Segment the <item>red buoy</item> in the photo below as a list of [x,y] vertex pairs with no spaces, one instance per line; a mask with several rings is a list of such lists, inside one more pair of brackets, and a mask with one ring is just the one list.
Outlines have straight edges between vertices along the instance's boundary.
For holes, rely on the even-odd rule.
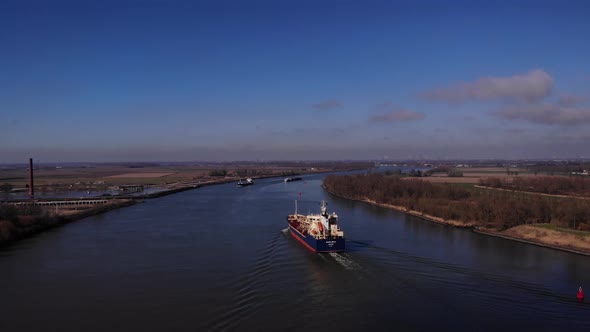
[[577,299],[581,300],[585,298],[584,297],[582,286],[581,288],[580,286],[577,294]]

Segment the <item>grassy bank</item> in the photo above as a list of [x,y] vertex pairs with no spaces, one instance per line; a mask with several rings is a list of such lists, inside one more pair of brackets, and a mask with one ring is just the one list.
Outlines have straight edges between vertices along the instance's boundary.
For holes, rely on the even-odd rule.
[[579,254],[590,255],[590,232],[573,230],[560,228],[549,224],[536,224],[534,225],[521,225],[502,231],[497,231],[486,229],[476,229],[475,231],[480,233],[504,238],[545,247],[562,250]]

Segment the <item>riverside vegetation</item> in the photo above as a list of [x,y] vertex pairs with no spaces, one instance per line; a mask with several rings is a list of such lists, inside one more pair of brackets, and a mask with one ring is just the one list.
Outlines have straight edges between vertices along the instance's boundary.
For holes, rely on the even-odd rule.
[[71,210],[63,209],[58,213],[51,212],[47,209],[36,205],[22,205],[0,204],[0,245],[6,244],[12,241],[23,238],[60,225],[89,216],[117,208],[134,204],[134,200],[119,199],[121,200],[112,200],[107,204],[101,206],[81,209],[82,210]]
[[15,206],[6,204],[2,204],[0,207],[0,243],[8,241],[42,229],[48,228],[57,225],[64,220],[58,216],[52,216],[39,206]]
[[[365,175],[331,175],[324,178],[323,186],[327,191],[346,198],[370,202],[426,217],[429,219],[459,226],[475,227],[487,232],[501,232],[506,236],[519,238],[563,248],[590,250],[590,233],[584,232],[590,230],[590,200],[570,197],[560,197],[540,195],[523,192],[485,189],[446,183],[432,183],[416,179],[374,173]],[[562,243],[554,239],[548,241],[537,241],[534,237],[515,230],[520,225],[532,225],[543,226],[537,237],[547,236],[559,231],[575,235],[577,240],[583,240],[584,244]],[[544,179],[538,179],[536,183],[561,183],[561,181],[548,177]],[[579,191],[587,190],[578,183]],[[580,181],[573,178],[567,181]],[[499,183],[493,179],[490,183]]]

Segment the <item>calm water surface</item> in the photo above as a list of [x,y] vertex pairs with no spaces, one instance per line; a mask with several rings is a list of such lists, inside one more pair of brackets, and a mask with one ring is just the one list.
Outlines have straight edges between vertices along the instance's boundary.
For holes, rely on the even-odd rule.
[[[590,295],[590,257],[582,256],[490,237],[431,223],[392,211],[334,197],[322,191],[320,174],[298,182],[283,183],[281,179],[258,180],[254,186],[238,188],[233,184],[206,187],[160,198],[83,220],[20,242],[0,252],[0,331],[173,331],[235,330],[240,331],[302,331],[306,330],[349,331],[362,329],[410,331],[444,330],[465,331],[531,330],[540,331],[586,331],[590,329],[590,303],[576,303],[575,296],[579,285],[587,286]],[[294,210],[294,199],[299,199],[299,212],[318,212],[318,200],[327,199],[329,211],[337,211],[347,238],[348,252],[340,254],[312,254],[287,234],[285,216]]]

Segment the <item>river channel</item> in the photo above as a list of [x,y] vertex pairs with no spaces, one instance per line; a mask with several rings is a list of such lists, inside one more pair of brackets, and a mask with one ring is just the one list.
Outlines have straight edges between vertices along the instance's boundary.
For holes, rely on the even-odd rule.
[[[322,175],[304,176],[304,181],[284,183],[280,178],[258,180],[253,186],[238,188],[233,184],[214,185],[167,196],[81,220],[22,241],[0,250],[0,331],[366,331],[502,331],[511,330],[558,331],[590,331],[590,298],[584,304],[575,300],[578,287],[585,286],[590,296],[590,257],[505,240],[433,223],[397,212],[332,196],[321,189]],[[299,200],[299,213],[319,212],[319,200],[327,200],[329,212],[336,211],[347,239],[347,252],[340,254],[313,254],[288,235],[285,216],[294,211],[294,199]]]

